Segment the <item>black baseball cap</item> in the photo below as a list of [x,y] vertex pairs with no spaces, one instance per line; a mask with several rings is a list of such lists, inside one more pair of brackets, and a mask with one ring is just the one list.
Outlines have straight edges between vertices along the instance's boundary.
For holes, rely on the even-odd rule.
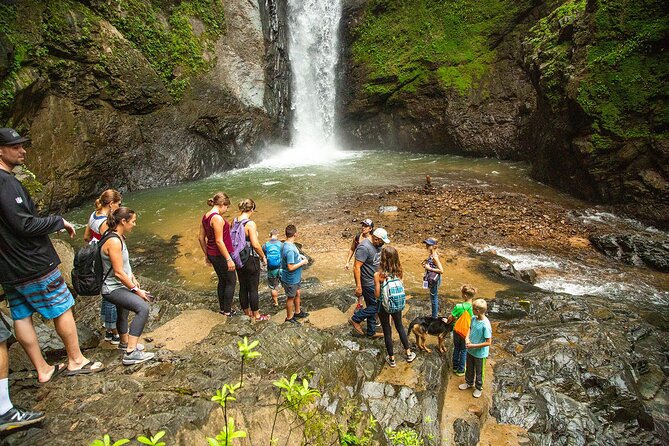
[[21,137],[14,129],[10,128],[0,128],[0,145],[15,145],[29,141],[31,140],[26,137]]

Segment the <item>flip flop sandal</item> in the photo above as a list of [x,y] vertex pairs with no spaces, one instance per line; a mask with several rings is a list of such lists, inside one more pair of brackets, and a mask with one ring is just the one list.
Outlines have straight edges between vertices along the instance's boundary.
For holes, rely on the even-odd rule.
[[[93,362],[89,361],[80,368],[75,370],[68,370],[64,372],[65,376],[71,376],[84,375],[96,373],[101,371],[106,367],[100,362]],[[99,367],[94,369],[93,367],[95,364],[99,364]]]
[[262,321],[267,321],[271,318],[270,317],[269,315],[260,315],[259,317],[255,318],[255,321],[259,322]]
[[38,381],[38,385],[45,385],[53,380],[66,370],[67,366],[64,364],[56,364],[58,365],[53,365],[54,370],[48,380],[41,382]]

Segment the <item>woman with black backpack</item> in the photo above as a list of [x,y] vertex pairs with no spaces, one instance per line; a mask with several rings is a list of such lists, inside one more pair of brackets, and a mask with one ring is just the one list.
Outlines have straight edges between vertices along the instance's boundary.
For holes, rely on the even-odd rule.
[[398,253],[394,247],[385,244],[381,251],[379,270],[374,274],[375,296],[380,302],[378,314],[383,331],[385,345],[387,353],[386,361],[391,368],[396,366],[393,347],[392,332],[389,319],[392,319],[406,353],[406,359],[410,364],[417,356],[411,351],[406,331],[402,322],[402,311],[404,307],[404,288],[401,281],[403,273]]

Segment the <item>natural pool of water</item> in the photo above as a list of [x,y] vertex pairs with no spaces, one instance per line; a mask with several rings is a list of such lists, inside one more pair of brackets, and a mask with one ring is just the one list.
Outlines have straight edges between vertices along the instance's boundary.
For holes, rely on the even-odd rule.
[[[341,237],[342,228],[323,220],[314,209],[327,209],[343,202],[355,207],[356,196],[389,188],[423,185],[428,174],[436,186],[472,185],[497,191],[507,191],[539,196],[547,201],[560,203],[566,207],[583,206],[581,202],[529,178],[526,164],[487,159],[377,151],[341,152],[326,164],[302,166],[298,156],[285,154],[252,167],[215,175],[206,179],[185,184],[124,194],[123,203],[138,212],[138,224],[129,241],[135,271],[149,278],[191,289],[214,290],[215,276],[212,269],[206,266],[197,239],[202,214],[207,210],[206,200],[219,190],[229,194],[233,204],[225,217],[230,221],[237,215],[235,203],[249,196],[256,201],[257,210],[253,217],[259,228],[260,241],[264,241],[271,228],[282,230],[289,223],[294,223],[299,228],[307,228],[298,238],[316,261],[304,274],[305,279],[317,281],[323,288],[352,285],[351,271],[343,269],[349,240]],[[478,259],[452,255],[443,281],[443,293],[456,297],[460,285],[467,282],[474,283],[485,297],[493,297],[495,292],[509,286],[481,274]],[[419,262],[426,256],[421,246],[402,246],[400,251],[407,276],[405,281],[411,292],[420,293],[422,269]],[[77,224],[81,233],[93,206],[84,206],[70,212],[66,217]],[[308,228],[326,226],[330,237],[326,240],[312,238]],[[380,225],[387,216],[380,215],[370,208],[370,213]],[[667,290],[659,290],[660,298],[669,296]],[[553,284],[557,291],[564,291],[558,283]],[[338,215],[339,209],[333,208],[330,213]],[[75,247],[83,242],[75,240]],[[568,282],[571,278],[560,278]]]

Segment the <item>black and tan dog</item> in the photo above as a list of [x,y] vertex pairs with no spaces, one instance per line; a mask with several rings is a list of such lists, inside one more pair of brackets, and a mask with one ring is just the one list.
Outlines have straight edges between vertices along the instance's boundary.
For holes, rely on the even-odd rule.
[[446,348],[444,342],[449,334],[453,329],[453,323],[446,323],[440,318],[435,318],[425,316],[427,317],[417,317],[410,323],[408,331],[416,336],[416,343],[418,348],[429,353],[431,350],[425,346],[425,341],[428,334],[437,336],[438,340],[438,350],[442,353],[446,353]]

